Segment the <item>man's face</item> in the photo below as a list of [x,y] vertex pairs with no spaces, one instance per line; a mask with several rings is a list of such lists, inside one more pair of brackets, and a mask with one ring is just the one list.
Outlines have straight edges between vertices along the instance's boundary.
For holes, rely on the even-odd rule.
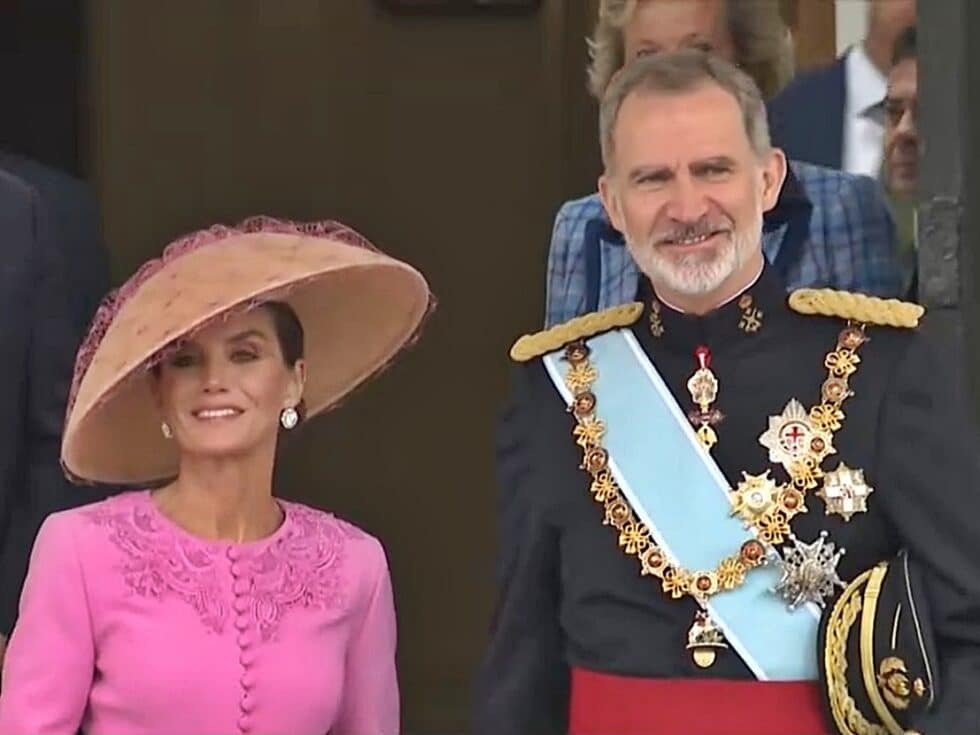
[[624,29],[625,58],[628,62],[641,55],[651,53],[659,53],[687,48],[697,48],[714,53],[734,63],[734,46],[728,31],[725,7],[726,0],[640,0],[631,20]]
[[623,233],[634,260],[663,296],[679,304],[691,299],[708,303],[732,284],[751,279],[752,271],[762,266],[761,237],[763,213],[774,206],[785,175],[785,157],[774,149],[761,160],[752,148],[735,98],[716,84],[707,83],[691,91],[673,94],[631,93],[622,104],[613,132],[613,146],[605,175],[600,180],[600,194],[614,226]]
[[905,58],[889,71],[885,105],[886,123],[884,145],[887,181],[890,190],[903,195],[913,195],[917,190],[920,146],[917,125],[917,60]]

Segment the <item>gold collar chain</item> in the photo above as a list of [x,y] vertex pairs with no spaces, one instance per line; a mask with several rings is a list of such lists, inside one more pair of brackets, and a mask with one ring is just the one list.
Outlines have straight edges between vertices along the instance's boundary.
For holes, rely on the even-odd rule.
[[731,493],[733,513],[741,516],[757,533],[741,545],[737,552],[723,559],[711,571],[691,571],[671,563],[652,537],[648,528],[639,521],[609,469],[609,455],[602,442],[606,425],[597,415],[597,398],[591,390],[599,372],[589,359],[591,351],[584,341],[576,341],[566,347],[564,359],[570,364],[564,380],[574,396],[569,409],[577,421],[572,434],[583,452],[582,466],[592,477],[590,491],[593,499],[604,506],[604,524],[617,529],[619,547],[627,554],[638,558],[643,576],[654,576],[660,580],[664,592],[675,600],[690,595],[703,607],[709,598],[718,592],[735,589],[743,583],[747,572],[765,563],[773,546],[781,543],[790,535],[789,521],[805,509],[805,494],[823,474],[819,464],[832,450],[831,439],[845,420],[841,405],[851,394],[847,380],[856,372],[859,359],[855,351],[867,340],[862,326],[849,325],[840,333],[835,349],[827,354],[824,363],[829,373],[821,392],[822,401],[802,416],[815,441],[800,443],[791,428],[787,430],[793,441],[783,460],[793,482],[778,488],[766,473],[758,476],[746,475],[739,488]]

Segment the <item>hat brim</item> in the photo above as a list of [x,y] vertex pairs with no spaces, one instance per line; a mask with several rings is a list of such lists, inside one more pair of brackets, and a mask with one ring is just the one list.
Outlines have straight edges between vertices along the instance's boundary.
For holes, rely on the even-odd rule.
[[430,292],[423,276],[416,269],[379,252],[323,237],[275,233],[253,233],[232,237],[176,259],[141,285],[115,316],[79,385],[76,398],[66,422],[62,446],[62,463],[67,473],[76,480],[117,484],[153,483],[176,476],[179,459],[176,445],[162,436],[150,369],[154,357],[167,347],[213,321],[269,301],[284,301],[294,309],[304,328],[307,375],[304,397],[308,417],[330,408],[361,383],[384,368],[415,335],[430,307]]

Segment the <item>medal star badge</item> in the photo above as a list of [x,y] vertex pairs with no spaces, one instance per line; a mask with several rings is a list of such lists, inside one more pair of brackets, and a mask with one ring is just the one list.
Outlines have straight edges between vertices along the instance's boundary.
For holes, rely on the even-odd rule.
[[776,507],[780,490],[774,481],[770,478],[768,469],[761,475],[752,475],[743,471],[743,480],[731,494],[732,506],[732,515],[737,515],[748,523],[753,523]]
[[784,548],[775,562],[781,576],[773,591],[786,601],[790,610],[794,610],[798,607],[807,603],[814,603],[824,608],[827,599],[833,596],[837,587],[844,589],[845,585],[837,573],[837,564],[845,552],[844,548],[836,551],[834,543],[826,541],[827,532],[823,530],[817,540],[808,544],[791,535],[792,547]]
[[875,490],[865,482],[863,470],[850,468],[842,462],[838,469],[825,474],[823,487],[815,493],[824,500],[826,513],[840,515],[847,523],[854,514],[867,512],[867,504],[868,496]]
[[731,514],[742,519],[746,527],[754,527],[759,532],[758,539],[770,544],[780,544],[790,533],[789,523],[797,514],[807,512],[804,494],[789,484],[778,485],[770,478],[768,470],[761,475],[753,475],[743,472],[743,480],[730,495],[732,507]]
[[[832,434],[815,426],[804,406],[793,398],[785,407],[781,415],[769,417],[768,430],[759,437],[760,444],[769,450],[769,461],[782,465],[795,481],[804,468],[817,468],[828,455],[836,452],[832,444]],[[812,481],[805,484],[813,486]]]

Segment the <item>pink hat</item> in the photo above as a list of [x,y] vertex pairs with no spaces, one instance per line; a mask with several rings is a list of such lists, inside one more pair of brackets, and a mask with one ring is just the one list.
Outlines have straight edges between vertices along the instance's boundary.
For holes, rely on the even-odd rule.
[[150,369],[161,360],[167,348],[211,323],[269,301],[284,301],[294,309],[304,328],[307,377],[304,395],[307,417],[329,409],[354,388],[385,368],[401,349],[414,340],[434,303],[424,277],[412,267],[380,252],[355,231],[337,222],[297,223],[256,216],[233,227],[217,226],[190,234],[168,245],[161,258],[148,262],[117,291],[106,297],[78,354],[68,408],[60,458],[67,474],[75,480],[125,484],[149,483],[174,477],[178,469],[178,449],[161,434],[159,410],[152,394]]

